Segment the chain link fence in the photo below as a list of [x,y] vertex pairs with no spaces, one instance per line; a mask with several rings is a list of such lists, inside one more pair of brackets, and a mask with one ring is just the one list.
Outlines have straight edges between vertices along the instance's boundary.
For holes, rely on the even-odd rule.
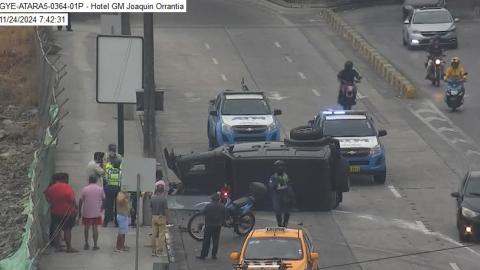
[[31,181],[31,192],[30,199],[25,208],[24,214],[28,216],[20,248],[10,257],[0,261],[0,270],[27,270],[36,269],[37,260],[49,242],[49,227],[50,221],[49,206],[43,194],[49,184],[51,177],[55,170],[55,157],[57,136],[61,128],[60,121],[66,114],[60,115],[61,108],[68,100],[59,105],[57,97],[65,89],[60,89],[59,84],[66,73],[65,69],[66,65],[59,61],[60,56],[52,56],[51,50],[58,50],[58,46],[54,45],[51,27],[36,27],[34,33],[33,44],[36,54],[37,71],[38,109],[39,129],[38,134],[37,149],[34,153],[33,160],[30,166],[28,176]]

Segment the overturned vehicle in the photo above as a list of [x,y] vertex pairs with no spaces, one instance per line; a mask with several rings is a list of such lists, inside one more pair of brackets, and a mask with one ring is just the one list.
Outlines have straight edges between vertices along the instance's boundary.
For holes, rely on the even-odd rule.
[[[323,137],[320,129],[310,126],[301,126],[291,130],[289,138],[285,138],[283,142],[255,142],[221,146],[210,151],[196,154],[176,155],[173,150],[164,149],[168,167],[176,174],[181,181],[181,187],[183,195],[191,194],[195,191],[207,195],[227,187],[229,191],[231,198],[235,200],[249,192],[249,185],[253,182],[259,182],[266,183],[274,172],[274,161],[283,160],[286,164],[286,172],[289,176],[295,195],[296,209],[312,211],[316,210],[325,211],[330,211],[339,205],[343,198],[342,194],[349,191],[350,185],[348,169],[348,163],[340,154],[340,146],[339,141],[330,137]],[[255,205],[257,210],[270,210],[272,201],[268,195]]]

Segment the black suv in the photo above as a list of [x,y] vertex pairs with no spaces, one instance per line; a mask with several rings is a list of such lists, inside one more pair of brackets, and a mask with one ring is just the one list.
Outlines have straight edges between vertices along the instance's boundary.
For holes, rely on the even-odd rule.
[[447,8],[447,5],[446,0],[404,0],[403,7],[402,6],[403,13],[403,17],[402,21],[405,21],[412,11],[415,9],[426,7],[440,7]]

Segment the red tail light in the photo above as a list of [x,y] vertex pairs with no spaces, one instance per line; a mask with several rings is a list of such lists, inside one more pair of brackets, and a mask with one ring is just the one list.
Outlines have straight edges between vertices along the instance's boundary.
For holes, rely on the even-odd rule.
[[223,200],[227,198],[230,198],[230,188],[222,188],[220,192],[221,192],[220,196],[221,200]]

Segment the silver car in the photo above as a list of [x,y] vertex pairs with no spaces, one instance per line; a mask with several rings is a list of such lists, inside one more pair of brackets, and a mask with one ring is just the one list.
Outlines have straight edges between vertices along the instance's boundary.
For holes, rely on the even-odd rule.
[[458,43],[456,27],[455,23],[459,21],[458,17],[454,19],[447,9],[438,7],[427,8],[415,9],[407,18],[404,22],[403,35],[403,45],[407,46],[410,49],[421,46],[429,45],[430,39],[437,35],[441,37],[440,44],[454,48],[458,48]]

